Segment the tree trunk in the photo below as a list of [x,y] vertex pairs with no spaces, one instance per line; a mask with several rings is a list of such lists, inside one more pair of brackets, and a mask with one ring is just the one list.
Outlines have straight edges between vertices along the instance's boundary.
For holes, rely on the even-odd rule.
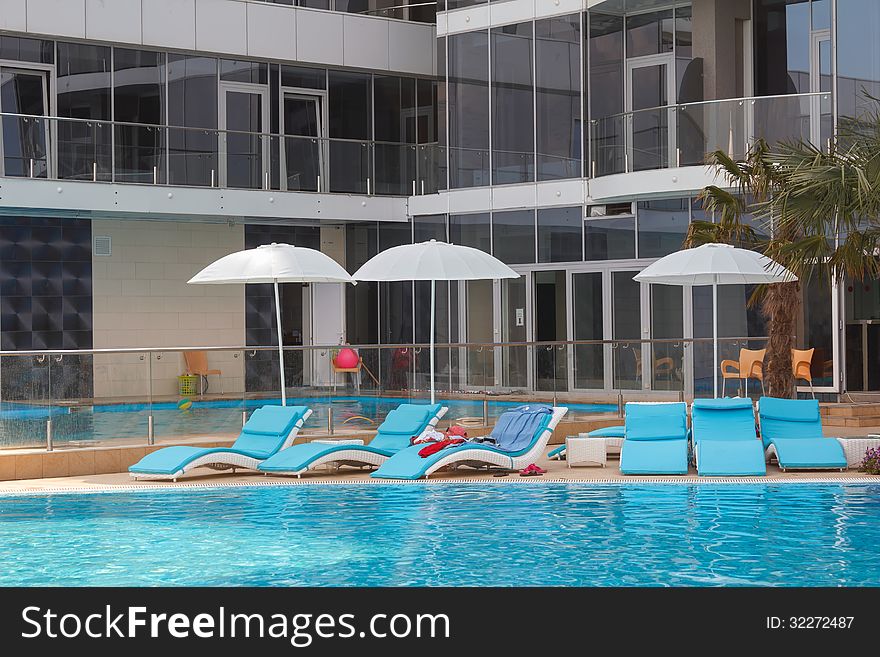
[[762,311],[767,321],[769,339],[764,364],[763,374],[766,393],[772,396],[787,398],[792,397],[794,389],[791,352],[794,345],[794,336],[796,328],[796,319],[800,302],[799,282],[774,284],[769,286],[762,305]]

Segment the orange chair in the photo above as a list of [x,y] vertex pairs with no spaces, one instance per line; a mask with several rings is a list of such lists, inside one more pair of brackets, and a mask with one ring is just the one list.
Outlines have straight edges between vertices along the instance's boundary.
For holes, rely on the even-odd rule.
[[749,378],[753,378],[759,380],[761,384],[762,394],[764,390],[763,377],[763,361],[766,353],[766,349],[756,350],[740,349],[739,361],[728,359],[722,360],[720,366],[722,377],[722,397],[725,396],[726,380],[730,378],[738,378],[740,381],[745,380],[745,393],[748,394],[747,387]]
[[208,387],[208,375],[217,375],[220,383],[220,393],[223,394],[222,375],[222,371],[218,369],[209,369],[207,355],[206,351],[185,351],[184,355],[186,374],[199,376],[200,386],[200,396],[204,394]]
[[813,388],[811,368],[812,359],[815,349],[813,348],[806,350],[792,349],[792,370],[795,380],[802,379],[808,382],[811,392],[812,397],[815,399]]

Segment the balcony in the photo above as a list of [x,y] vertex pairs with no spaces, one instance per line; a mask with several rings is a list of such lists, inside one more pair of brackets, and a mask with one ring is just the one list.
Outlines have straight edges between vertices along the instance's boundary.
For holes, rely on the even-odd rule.
[[676,167],[696,166],[704,163],[708,152],[722,150],[735,159],[743,158],[752,143],[761,137],[771,144],[781,141],[803,141],[824,145],[832,134],[833,121],[831,93],[806,94],[754,97],[698,102],[643,109],[594,120],[590,122],[590,175],[594,178],[615,174]]
[[[162,191],[161,198],[174,199],[172,187],[201,189],[217,198],[215,209],[219,215],[289,216],[322,218],[339,195],[347,195],[354,202],[351,207],[366,207],[366,197],[396,197],[393,212],[388,203],[371,203],[372,212],[351,215],[341,205],[333,209],[335,219],[405,219],[405,196],[432,189],[436,166],[431,145],[302,136],[75,119],[3,113],[0,118],[0,175],[8,179],[2,185],[5,207],[55,208],[47,197],[33,194],[33,187],[21,186],[32,181],[64,181],[73,184],[85,200],[74,206],[69,193],[58,207],[100,213],[102,193],[123,183],[132,199],[131,212],[156,212],[155,201],[161,195],[145,193],[143,188]],[[266,201],[275,207],[262,209],[254,197],[241,192],[295,192],[296,194],[266,195]],[[189,199],[191,205],[206,205],[205,198],[185,188],[177,197]],[[199,212],[191,206],[169,209],[170,214]],[[238,196],[241,208],[232,209]],[[87,185],[92,191],[84,193],[81,185]],[[23,206],[17,196],[28,199]],[[324,215],[318,206],[324,200]]]

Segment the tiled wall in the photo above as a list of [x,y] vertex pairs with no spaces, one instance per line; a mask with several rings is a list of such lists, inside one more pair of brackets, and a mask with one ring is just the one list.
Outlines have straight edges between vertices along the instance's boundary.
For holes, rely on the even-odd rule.
[[[50,349],[88,349],[92,347],[91,248],[91,229],[89,220],[24,217],[0,217],[0,348],[8,351]],[[0,397],[5,400],[38,400],[47,398],[50,384],[55,399],[75,399],[92,396],[91,357],[73,357],[53,358],[51,364],[45,359],[15,356],[3,358],[0,364]]]
[[[201,223],[97,220],[92,222],[93,235],[112,237],[112,256],[93,256],[94,348],[242,345],[245,338],[244,292],[241,285],[187,285],[186,281],[206,265],[227,254],[244,248],[244,227]],[[143,397],[147,391],[147,365],[138,355],[95,356],[94,377],[95,397]],[[183,372],[182,355],[166,353],[152,362],[152,388],[154,396],[177,396],[177,376]],[[209,366],[222,370],[224,392],[241,392],[244,384],[241,354],[208,352]],[[211,377],[211,390],[218,391],[216,378]]]

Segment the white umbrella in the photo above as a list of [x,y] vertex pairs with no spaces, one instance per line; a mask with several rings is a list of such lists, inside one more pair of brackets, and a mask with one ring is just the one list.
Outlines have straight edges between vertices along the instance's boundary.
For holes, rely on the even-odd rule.
[[273,283],[274,291],[282,402],[286,407],[286,384],[284,370],[281,318],[278,283],[354,283],[352,277],[333,259],[318,250],[286,244],[273,243],[229,254],[219,259],[206,267],[189,280],[189,284],[246,284]]
[[357,281],[395,281],[422,280],[431,282],[430,339],[430,380],[431,404],[435,402],[434,359],[435,327],[435,297],[436,281],[501,279],[508,278],[517,278],[521,275],[486,252],[474,248],[432,240],[425,242],[394,247],[381,252],[364,264],[352,277]]
[[797,277],[777,262],[755,251],[738,248],[726,244],[710,243],[695,248],[677,251],[658,260],[633,277],[635,281],[646,283],[685,286],[696,286],[711,285],[713,292],[713,388],[716,399],[719,392],[716,369],[718,361],[718,321],[717,286],[724,284],[765,284],[798,281]]

